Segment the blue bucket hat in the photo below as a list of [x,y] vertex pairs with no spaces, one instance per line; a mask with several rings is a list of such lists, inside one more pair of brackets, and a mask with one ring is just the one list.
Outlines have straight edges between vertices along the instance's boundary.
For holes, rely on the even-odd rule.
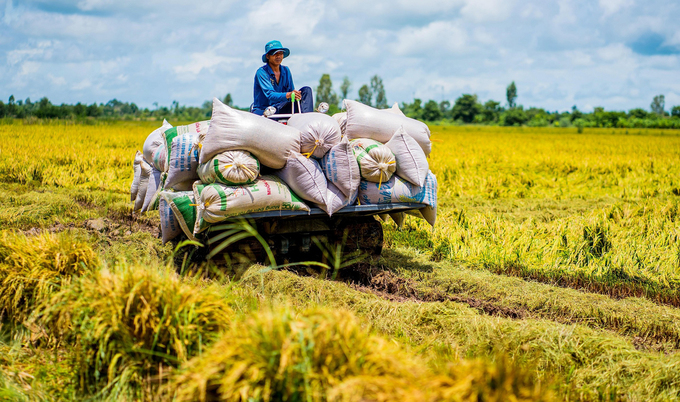
[[267,63],[266,55],[273,51],[278,50],[282,50],[284,54],[284,58],[288,57],[290,53],[289,49],[283,47],[280,41],[275,40],[268,42],[265,46],[265,54],[262,55],[262,62]]

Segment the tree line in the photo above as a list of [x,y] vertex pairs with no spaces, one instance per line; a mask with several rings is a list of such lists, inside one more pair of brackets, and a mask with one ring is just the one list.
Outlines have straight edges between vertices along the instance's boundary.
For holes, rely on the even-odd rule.
[[[597,107],[590,113],[581,112],[576,106],[565,112],[551,111],[536,107],[525,108],[517,104],[518,88],[513,81],[506,89],[506,104],[494,100],[480,101],[476,94],[463,94],[453,101],[445,100],[441,101],[414,99],[411,103],[403,102],[399,106],[407,116],[426,122],[442,122],[456,124],[476,124],[510,126],[519,126],[523,125],[537,127],[553,126],[560,127],[576,127],[581,131],[584,127],[655,128],[671,128],[680,129],[680,106],[674,106],[666,110],[664,95],[654,96],[649,111],[641,108],[635,108],[628,111],[607,111],[602,107]],[[141,108],[134,104],[113,99],[105,103],[54,105],[46,96],[34,103],[30,99],[18,100],[12,94],[6,103],[0,100],[0,118],[96,120],[104,119],[117,120],[159,120],[165,118],[183,121],[196,121],[209,119],[212,111],[212,101],[205,101],[200,107],[181,105],[176,100],[168,107],[154,103],[154,108]],[[342,100],[348,98],[353,85],[348,77],[344,77],[337,93],[333,88],[333,84],[329,74],[323,74],[315,91],[317,107],[320,102],[328,102],[330,114],[340,112]],[[382,79],[375,74],[369,81],[359,87],[357,101],[378,108],[389,107]],[[234,105],[231,94],[227,94],[223,100],[225,104],[243,110],[249,110]]]
[[[586,127],[623,128],[671,128],[680,129],[680,104],[672,107],[666,112],[664,95],[658,95],[653,98],[649,111],[641,108],[635,108],[628,111],[605,111],[603,107],[595,107],[592,113],[581,112],[575,105],[568,111],[562,112],[556,111],[552,112],[538,107],[525,108],[517,104],[518,88],[513,80],[506,89],[506,104],[493,100],[488,100],[482,103],[475,94],[463,94],[452,103],[448,99],[438,102],[431,100],[424,102],[420,99],[414,99],[412,103],[404,102],[399,107],[408,116],[425,122],[447,122],[461,124],[483,124],[488,125],[545,127],[549,126],[564,127],[577,127],[580,132]],[[344,77],[341,87],[341,99],[334,93],[330,74],[322,74],[316,93],[316,103],[329,102],[331,113],[340,110],[339,102],[346,98],[352,84],[348,77]],[[360,86],[358,101],[377,108],[387,108],[388,104],[382,80],[379,76],[375,75],[370,79],[370,83]]]

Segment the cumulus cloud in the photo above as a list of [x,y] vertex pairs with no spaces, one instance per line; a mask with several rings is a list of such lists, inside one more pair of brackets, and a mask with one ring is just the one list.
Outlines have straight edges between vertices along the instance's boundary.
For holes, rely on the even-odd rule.
[[634,5],[634,0],[599,0],[599,5],[602,9],[605,17],[615,13],[624,8],[626,8]]
[[680,94],[678,75],[680,68],[680,37],[674,17],[680,14],[680,4],[673,0],[597,0],[559,0],[555,2],[503,0],[425,0],[327,1],[299,0],[205,1],[173,0],[0,0],[0,78],[6,84],[0,87],[0,100],[14,93],[18,98],[47,96],[55,102],[104,102],[115,97],[149,107],[155,102],[168,106],[174,99],[183,104],[200,105],[207,99],[230,92],[238,106],[252,103],[252,82],[266,41],[280,39],[293,53],[284,63],[291,67],[297,85],[316,86],[322,73],[330,73],[337,88],[345,75],[353,81],[350,97],[355,98],[357,89],[375,74],[382,76],[389,102],[411,101],[415,96],[425,99],[452,100],[464,93],[476,93],[481,100],[503,100],[510,80],[518,83],[519,103],[563,110],[576,104],[583,109],[592,104],[613,108],[646,107],[654,94],[667,93],[668,103]]

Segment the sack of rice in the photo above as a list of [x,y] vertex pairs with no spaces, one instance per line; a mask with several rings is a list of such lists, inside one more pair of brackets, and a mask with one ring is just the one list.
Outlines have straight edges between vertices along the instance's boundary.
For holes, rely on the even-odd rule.
[[386,109],[382,110],[389,113],[391,113],[406,117],[405,116],[405,115],[401,110],[399,107],[397,102],[395,102],[391,108]]
[[197,171],[198,165],[198,135],[194,133],[187,133],[182,135],[177,136],[168,143],[168,147],[170,156],[167,167],[167,176],[165,184],[166,189],[177,189],[175,186],[181,183],[188,182],[192,182],[199,179]]
[[167,162],[169,162],[171,157],[171,150],[170,146],[176,137],[188,134],[193,134],[199,136],[199,137],[206,134],[208,130],[210,125],[210,121],[200,121],[189,125],[179,126],[166,130],[162,133],[163,139],[167,154]]
[[276,169],[280,169],[284,167],[290,152],[300,152],[300,133],[298,129],[284,125],[254,114],[230,108],[216,98],[213,101],[213,111],[210,126],[206,134],[201,134],[199,138],[200,148],[200,163],[206,163],[217,154],[229,150],[245,150],[251,152],[263,165]]
[[236,186],[227,186],[221,183],[205,184],[194,183],[194,193],[197,206],[197,218],[193,233],[198,233],[204,230],[211,224],[222,221],[230,217],[257,212],[280,210],[309,211],[309,207],[291,191],[283,181],[276,176],[264,175],[250,185]]
[[357,198],[357,192],[355,192],[353,197],[348,197],[343,194],[335,185],[329,182],[327,185],[327,189],[326,200],[325,204],[317,204],[316,206],[325,211],[329,216],[329,217],[339,210],[347,206],[355,203]]
[[337,113],[332,116],[336,121],[340,127],[342,136],[346,135],[345,134],[346,125],[347,119],[347,113],[345,112],[339,112],[341,113]]
[[168,191],[161,191],[159,194],[159,209],[161,221],[161,230],[163,243],[173,239],[178,236],[183,232],[189,240],[196,240],[193,234],[193,230],[196,218],[196,209],[193,191],[184,191],[180,192]]
[[[161,127],[155,130],[147,136],[143,146],[143,156],[147,163],[154,165],[154,153],[165,144],[162,136],[163,132],[173,127],[173,126],[164,119]],[[160,169],[159,170],[164,171]]]
[[164,145],[157,148],[153,154],[153,158],[152,165],[158,170],[162,172],[167,172],[167,151]]
[[162,172],[161,172],[154,168],[152,168],[152,172],[149,177],[147,188],[143,204],[141,211],[142,213],[148,211],[157,209],[157,199],[158,193],[161,187],[161,182]]
[[388,181],[392,176],[396,170],[396,163],[395,156],[387,146],[377,141],[369,139],[353,139],[350,143],[360,169],[360,174],[363,179],[374,182],[381,183]]
[[275,172],[276,175],[283,180],[296,195],[305,200],[317,204],[326,205],[327,180],[316,159],[306,157],[298,153],[293,153],[289,158],[284,168]]
[[135,200],[133,211],[139,211],[143,206],[148,186],[149,178],[153,171],[153,167],[145,161],[143,160],[140,165],[141,168],[139,181],[137,194]]
[[229,185],[236,185],[249,184],[256,180],[259,175],[260,169],[259,161],[247,151],[235,150],[220,153],[204,164],[199,165],[197,172],[200,179],[204,184],[209,184],[217,182]]
[[137,151],[134,158],[133,167],[134,174],[130,192],[131,192],[131,201],[135,201],[139,187],[139,183],[141,171],[141,164],[143,160],[143,155],[141,151]]
[[351,198],[356,194],[361,178],[358,164],[349,142],[345,136],[339,143],[332,147],[326,155],[321,159],[321,167],[328,181],[333,184],[347,197]]
[[396,130],[402,127],[420,146],[427,156],[431,152],[430,131],[426,124],[416,120],[398,114],[393,112],[388,112],[370,107],[359,102],[345,99],[344,103],[347,110],[347,121],[344,134],[350,139],[361,138],[369,138],[384,143],[390,140]]
[[396,174],[402,178],[418,186],[423,186],[429,169],[427,158],[415,140],[400,127],[385,145],[391,150],[395,157],[396,163]]
[[362,204],[379,204],[403,202],[420,203],[433,207],[421,214],[433,227],[436,217],[437,191],[437,182],[436,177],[432,172],[428,172],[424,186],[416,186],[395,175],[388,182],[384,183],[380,186],[376,183],[361,180],[359,192],[359,202]]
[[434,206],[429,206],[416,210],[410,210],[405,213],[425,220],[434,228],[437,213],[437,209],[436,205]]
[[307,157],[311,156],[318,159],[322,158],[332,146],[340,142],[342,135],[338,124],[335,119],[325,114],[313,112],[315,113],[305,113],[295,114],[287,121],[287,125],[295,128],[299,130],[301,134],[300,141],[300,152]]
[[[404,219],[405,221],[405,216],[404,212],[392,212],[394,213],[389,213],[390,218],[394,221],[397,227],[401,229],[403,227]],[[434,220],[431,225],[434,226]]]

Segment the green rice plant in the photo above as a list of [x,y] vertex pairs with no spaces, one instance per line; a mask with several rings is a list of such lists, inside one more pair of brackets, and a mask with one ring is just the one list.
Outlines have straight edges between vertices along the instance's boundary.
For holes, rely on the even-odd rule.
[[146,391],[153,390],[169,368],[175,367],[199,353],[229,326],[232,312],[224,295],[214,287],[201,287],[199,282],[180,279],[171,268],[160,269],[138,266],[124,266],[113,272],[105,269],[93,275],[81,278],[54,296],[39,322],[51,331],[53,335],[67,344],[73,345],[77,380],[81,391],[87,393],[101,392],[113,399],[125,396],[136,398]]
[[253,317],[235,326],[205,354],[190,361],[172,380],[168,387],[171,399],[176,401],[219,400],[232,401],[253,400],[322,401],[333,395],[333,400],[346,400],[343,396],[359,393],[361,388],[360,384],[351,385],[344,382],[364,377],[377,377],[392,387],[406,380],[413,380],[423,373],[423,367],[419,366],[414,359],[392,343],[363,330],[351,314],[340,310],[315,309],[296,314],[289,309],[280,308],[258,313]]
[[68,232],[53,234],[44,232],[39,235],[30,237],[22,234],[4,231],[0,233],[0,306],[4,318],[15,324],[20,324],[27,320],[34,310],[48,299],[55,292],[69,283],[75,277],[92,270],[99,265],[99,259],[88,243],[77,236]]
[[26,402],[47,401],[51,400],[47,396],[38,390],[34,389],[30,384],[31,376],[26,373],[18,373],[11,375],[3,370],[0,370],[0,401]]

